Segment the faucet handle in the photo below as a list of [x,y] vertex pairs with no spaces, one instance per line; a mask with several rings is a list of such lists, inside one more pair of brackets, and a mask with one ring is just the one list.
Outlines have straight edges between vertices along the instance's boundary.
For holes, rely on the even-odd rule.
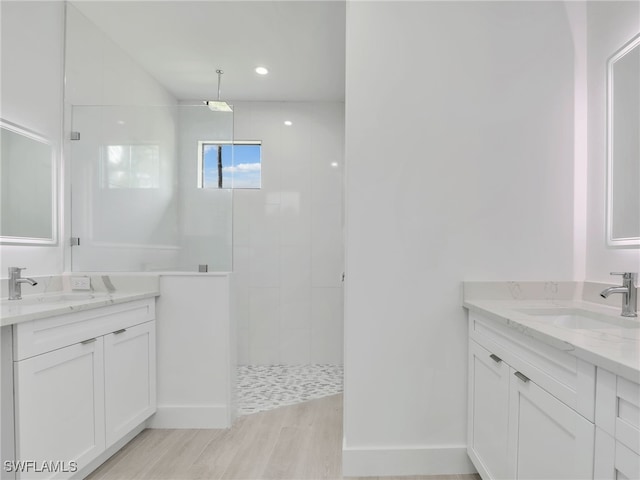
[[26,269],[26,267],[8,267],[9,273],[9,274],[14,273],[20,273],[21,271]]
[[618,275],[623,276],[624,281],[625,280],[630,280],[635,282],[637,275],[637,273],[633,272],[611,272],[610,275]]

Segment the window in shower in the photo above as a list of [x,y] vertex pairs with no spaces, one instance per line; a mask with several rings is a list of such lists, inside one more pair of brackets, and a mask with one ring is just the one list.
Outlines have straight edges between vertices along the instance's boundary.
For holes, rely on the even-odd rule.
[[137,144],[135,145],[105,145],[101,147],[100,168],[100,186],[107,189],[154,189],[159,188],[160,166],[160,145],[148,144]]
[[261,189],[261,141],[228,142],[198,141],[198,188],[247,189]]

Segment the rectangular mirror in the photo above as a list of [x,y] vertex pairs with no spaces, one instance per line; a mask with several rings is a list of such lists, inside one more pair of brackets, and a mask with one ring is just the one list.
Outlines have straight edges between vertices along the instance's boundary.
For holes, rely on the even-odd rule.
[[56,244],[56,169],[54,152],[50,140],[4,120],[0,120],[0,189],[1,208],[0,213],[0,243],[29,244]]
[[606,225],[608,246],[640,246],[640,34],[619,50],[609,59],[607,67],[607,173],[608,177],[607,194],[607,216]]

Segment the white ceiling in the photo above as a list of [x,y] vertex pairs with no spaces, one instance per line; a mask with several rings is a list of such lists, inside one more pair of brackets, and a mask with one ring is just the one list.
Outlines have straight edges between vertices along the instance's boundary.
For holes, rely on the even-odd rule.
[[[254,100],[267,101],[344,101],[345,51],[345,1],[267,1],[216,1],[212,0],[198,1],[181,0],[165,1],[77,1],[71,2],[161,83],[179,100],[213,99],[217,94],[217,68],[223,69],[221,98],[230,101]],[[254,71],[255,66],[266,66],[271,72],[266,76],[259,76]]]

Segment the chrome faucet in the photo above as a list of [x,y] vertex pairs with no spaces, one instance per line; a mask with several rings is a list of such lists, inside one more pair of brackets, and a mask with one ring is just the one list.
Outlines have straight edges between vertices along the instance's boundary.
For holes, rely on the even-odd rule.
[[32,286],[38,285],[36,281],[30,278],[21,278],[21,271],[26,268],[12,267],[8,267],[9,277],[8,283],[9,293],[9,300],[21,300],[21,287],[22,283],[28,283]]
[[621,316],[628,317],[637,317],[637,290],[635,284],[637,274],[629,272],[622,273],[612,272],[611,275],[623,275],[623,286],[611,287],[604,290],[599,294],[604,298],[607,298],[610,294],[617,293],[621,293],[623,297],[622,302],[622,311]]

